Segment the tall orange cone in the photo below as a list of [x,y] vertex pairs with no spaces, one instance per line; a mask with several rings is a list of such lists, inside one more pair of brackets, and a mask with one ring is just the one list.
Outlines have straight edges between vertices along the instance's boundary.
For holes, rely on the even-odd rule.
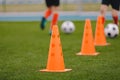
[[102,19],[103,17],[102,16],[98,16],[96,27],[95,36],[95,45],[98,46],[105,46],[110,44],[106,42],[106,38],[104,32],[104,24],[102,23]]
[[90,19],[86,19],[85,23],[85,27],[84,30],[82,43],[81,52],[77,53],[77,55],[95,55],[99,54],[97,53],[96,52],[94,44],[92,31]]
[[65,69],[64,61],[63,56],[62,48],[61,44],[60,37],[58,29],[58,26],[56,25],[53,26],[53,31],[51,37],[50,45],[48,59],[47,65],[46,69],[42,70],[39,71],[52,72],[64,72],[72,70],[70,69]]

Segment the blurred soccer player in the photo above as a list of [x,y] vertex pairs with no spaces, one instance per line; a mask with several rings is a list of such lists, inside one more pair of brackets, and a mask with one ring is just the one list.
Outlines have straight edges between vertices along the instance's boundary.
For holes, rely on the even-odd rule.
[[115,24],[119,25],[118,12],[119,12],[120,0],[102,0],[100,12],[103,17],[103,24],[105,21],[105,16],[108,6],[111,5],[112,7],[112,17]]
[[[42,18],[40,26],[43,31],[45,28],[48,17],[52,15],[50,14],[54,14],[58,15],[58,13],[57,13],[60,3],[60,1],[58,0],[45,0],[47,8],[45,12],[43,17]],[[52,26],[58,22],[53,19],[52,20],[50,28],[50,32],[51,32]]]

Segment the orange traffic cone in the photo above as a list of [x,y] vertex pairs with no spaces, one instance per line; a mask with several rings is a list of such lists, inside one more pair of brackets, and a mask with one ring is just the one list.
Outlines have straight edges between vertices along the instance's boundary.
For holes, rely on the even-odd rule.
[[52,72],[64,72],[72,70],[70,69],[65,69],[64,61],[63,56],[62,48],[60,40],[60,35],[59,34],[58,27],[59,26],[55,25],[54,24],[53,28],[52,32],[53,30],[51,37],[50,45],[48,59],[47,65],[46,69],[42,70],[39,71]]
[[106,42],[106,38],[104,32],[104,24],[102,23],[102,19],[103,17],[102,16],[98,16],[96,27],[95,36],[95,45],[98,46],[105,46],[110,44]]
[[82,43],[81,52],[77,53],[77,55],[96,55],[99,53],[96,53],[96,52],[93,39],[92,31],[90,19],[86,19],[86,21],[84,31]]

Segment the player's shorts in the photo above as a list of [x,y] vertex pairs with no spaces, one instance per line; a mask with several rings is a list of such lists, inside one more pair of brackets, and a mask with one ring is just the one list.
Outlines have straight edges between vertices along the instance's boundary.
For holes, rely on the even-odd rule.
[[55,6],[59,6],[60,4],[60,0],[46,0],[46,6],[48,7]]
[[107,5],[107,6],[111,5],[113,9],[118,10],[119,10],[120,2],[120,0],[102,0],[102,4]]

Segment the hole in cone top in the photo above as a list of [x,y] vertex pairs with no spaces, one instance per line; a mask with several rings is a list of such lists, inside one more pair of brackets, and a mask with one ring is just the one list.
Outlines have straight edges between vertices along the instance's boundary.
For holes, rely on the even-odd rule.
[[52,48],[56,47],[55,46],[55,44],[52,44]]
[[52,38],[55,38],[55,35],[53,33]]
[[61,35],[56,36],[59,38],[60,36]]
[[89,29],[89,26],[86,26],[86,29]]
[[54,56],[54,53],[51,53],[51,56]]
[[101,24],[101,21],[99,20],[98,24]]
[[98,36],[101,34],[97,33]]
[[87,45],[88,41],[88,40],[86,40],[85,42]]
[[88,36],[88,33],[86,33],[85,36]]

